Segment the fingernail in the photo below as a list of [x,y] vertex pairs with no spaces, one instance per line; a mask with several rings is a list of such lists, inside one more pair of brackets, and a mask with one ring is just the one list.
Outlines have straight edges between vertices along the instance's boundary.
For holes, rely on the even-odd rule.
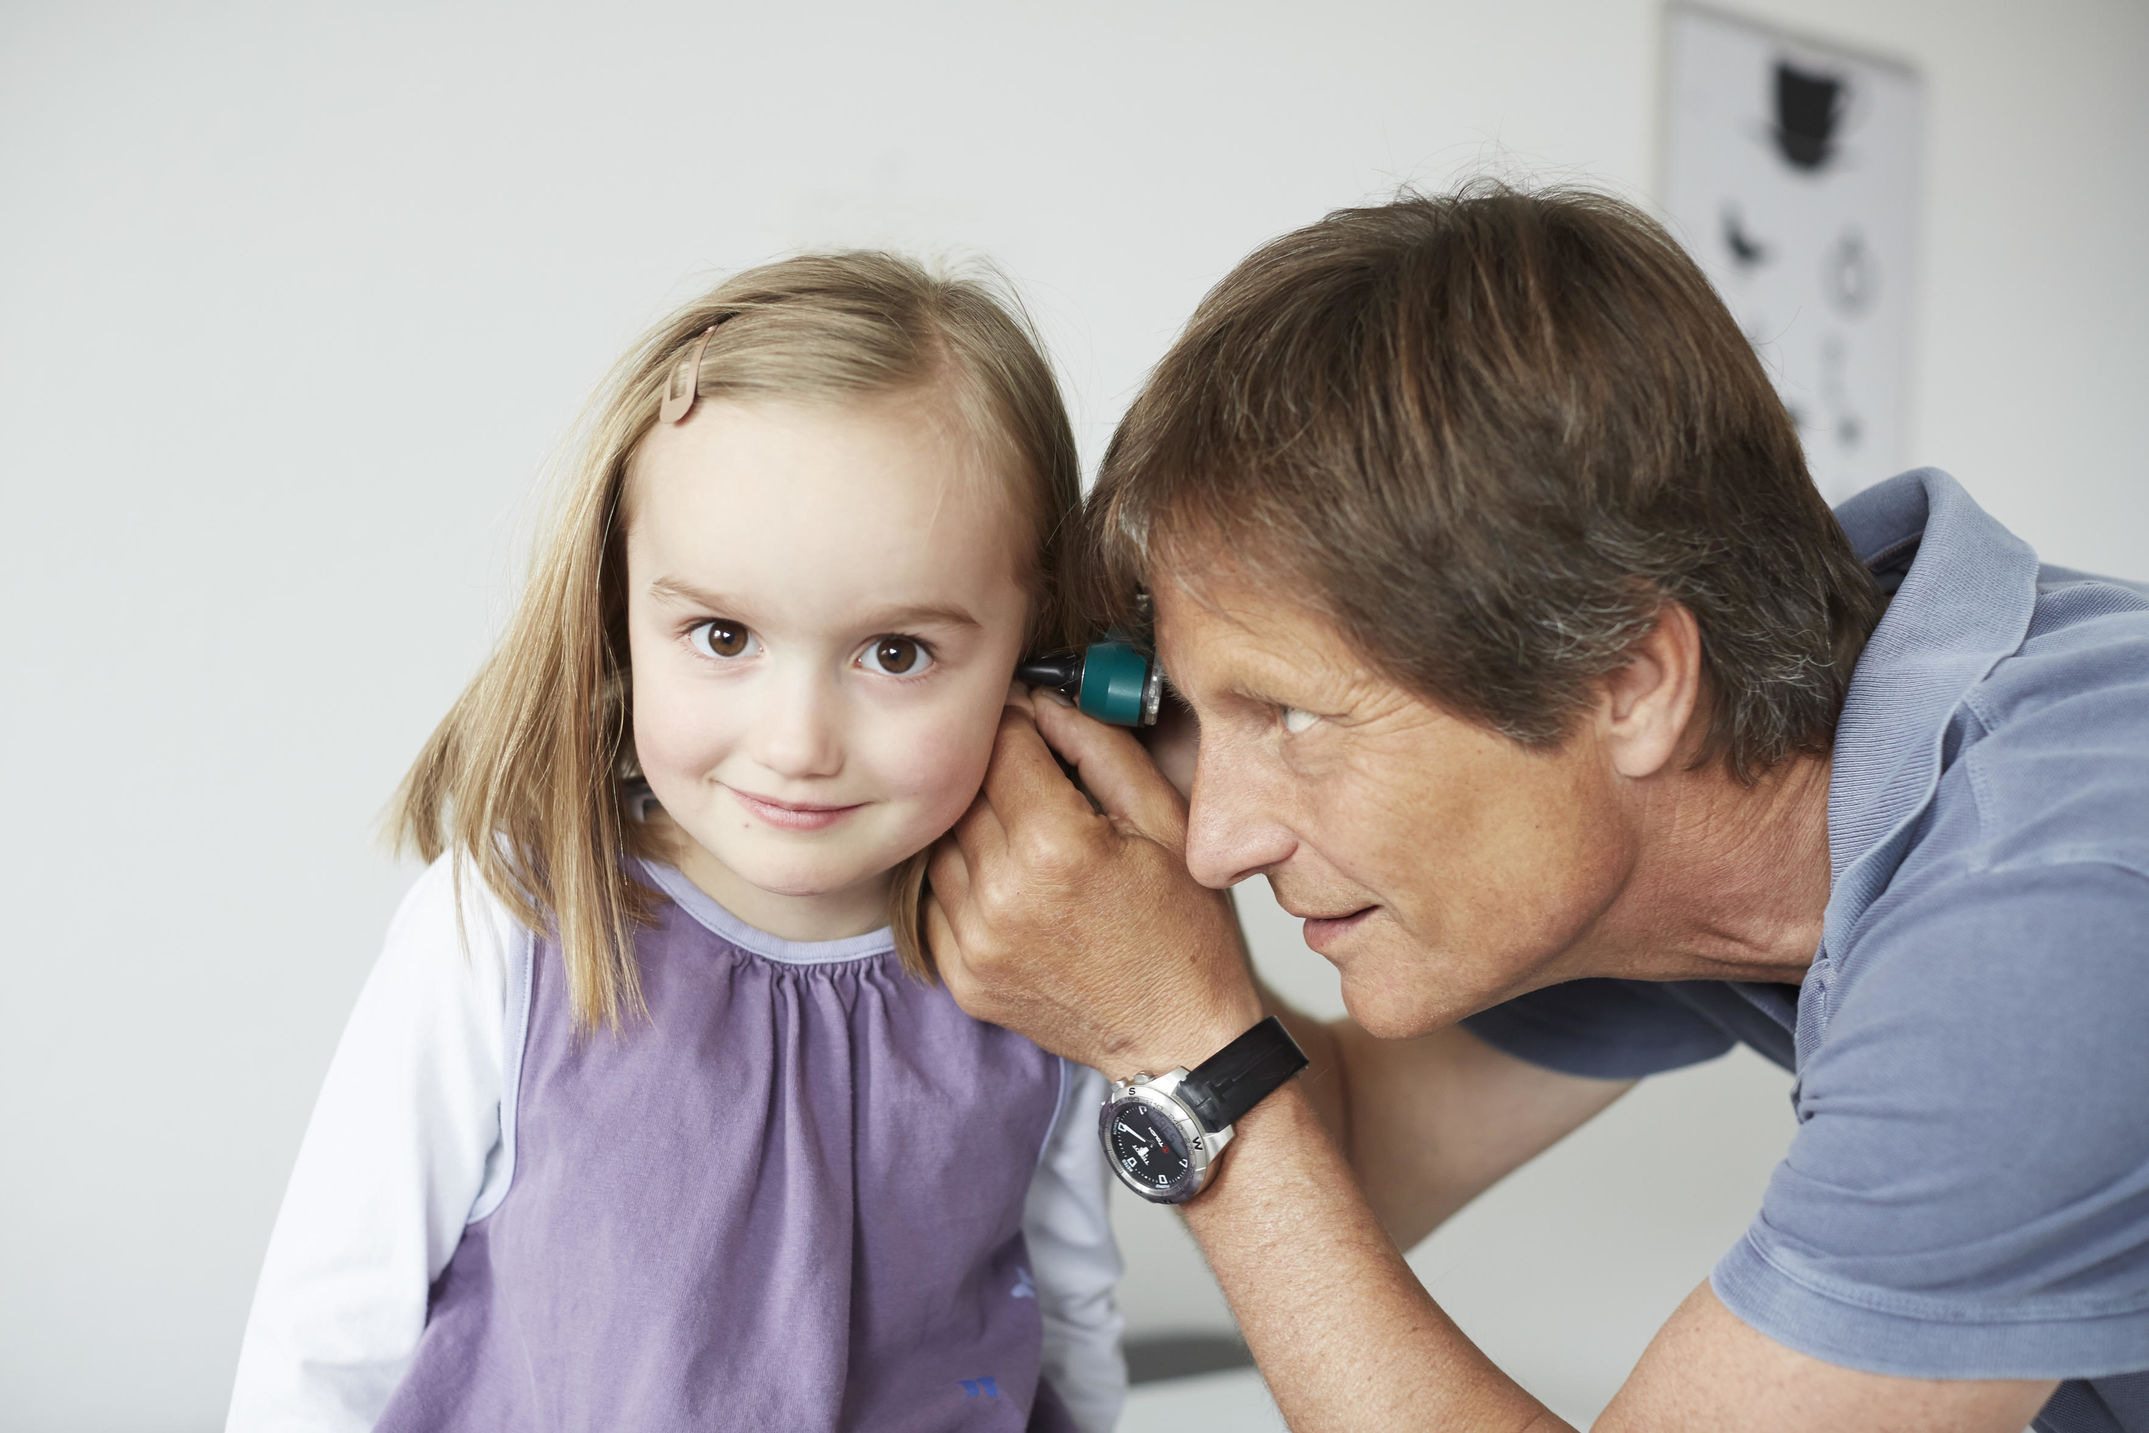
[[1062,692],[1054,688],[1036,688],[1035,693],[1063,707],[1071,707],[1075,705],[1074,701]]

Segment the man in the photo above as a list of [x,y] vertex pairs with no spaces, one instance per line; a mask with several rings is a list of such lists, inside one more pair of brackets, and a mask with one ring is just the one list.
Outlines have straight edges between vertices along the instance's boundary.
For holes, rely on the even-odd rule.
[[[1597,1427],[1624,1430],[2149,1430],[2149,592],[2047,567],[1937,471],[1896,477],[1830,515],[1806,477],[1795,431],[1736,326],[1689,259],[1646,217],[1605,197],[1486,188],[1338,214],[1256,252],[1210,295],[1129,412],[1089,503],[1090,579],[1124,618],[1150,593],[1160,660],[1200,726],[1186,803],[1129,736],[1053,704],[1008,714],[984,794],[934,858],[929,922],[941,971],[964,1007],[1121,1078],[1188,1066],[1177,1135],[1114,1113],[1115,1158],[1139,1174],[1155,1148],[1277,1400],[1296,1429],[1555,1429],[1565,1426],[1491,1364],[1431,1301],[1396,1252],[1650,1073],[1709,1058],[1741,1039],[1796,1072],[1797,1133],[1748,1234],[1663,1328]],[[1340,973],[1350,1019],[1326,1026],[1283,1012],[1313,1068],[1289,1084],[1222,889],[1260,873]],[[1100,813],[1062,776],[1051,751],[1075,764]]]

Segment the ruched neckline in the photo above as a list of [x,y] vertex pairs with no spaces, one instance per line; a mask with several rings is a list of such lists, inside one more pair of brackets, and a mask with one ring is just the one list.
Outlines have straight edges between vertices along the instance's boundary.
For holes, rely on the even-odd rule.
[[822,965],[862,960],[894,954],[893,932],[887,927],[853,937],[824,941],[791,941],[754,927],[730,912],[671,865],[644,858],[639,861],[650,880],[688,916],[727,943],[779,963],[798,965]]

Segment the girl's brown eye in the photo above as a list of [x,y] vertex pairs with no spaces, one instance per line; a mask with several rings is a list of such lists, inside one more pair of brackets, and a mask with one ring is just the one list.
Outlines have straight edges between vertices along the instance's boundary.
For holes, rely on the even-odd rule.
[[921,643],[912,638],[890,635],[876,639],[863,656],[863,665],[869,670],[888,675],[914,675],[930,666],[932,659]]
[[719,619],[698,624],[689,635],[693,644],[707,656],[729,659],[746,655],[756,645],[751,629],[734,622]]

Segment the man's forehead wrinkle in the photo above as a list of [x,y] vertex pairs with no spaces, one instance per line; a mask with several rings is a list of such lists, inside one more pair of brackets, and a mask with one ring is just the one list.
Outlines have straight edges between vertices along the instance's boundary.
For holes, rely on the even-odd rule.
[[1205,629],[1196,634],[1160,629],[1160,644],[1172,649],[1163,654],[1168,673],[1186,655],[1181,642],[1191,639],[1195,645],[1197,675],[1208,673],[1210,686],[1265,701],[1287,695],[1306,700],[1360,699],[1377,686],[1361,661],[1350,660],[1350,648],[1340,633],[1302,609],[1242,588],[1252,602],[1233,605],[1223,593],[1198,593],[1176,580],[1172,585],[1173,596],[1186,595],[1200,615],[1186,614]]
[[[1207,584],[1197,582],[1193,574],[1174,571],[1161,587],[1151,589],[1158,600],[1155,607],[1158,654],[1168,675],[1176,669],[1184,670],[1188,655],[1222,656],[1218,645],[1233,649],[1254,635],[1251,626],[1235,612],[1208,598]],[[1218,624],[1222,630],[1201,631],[1198,636],[1184,634],[1189,640],[1182,641],[1181,626],[1190,620],[1199,626]],[[1194,609],[1190,612],[1174,612],[1182,603]]]
[[1301,701],[1318,701],[1324,710],[1346,705],[1369,694],[1369,685],[1364,679],[1364,674],[1339,664],[1325,647],[1315,647],[1301,642],[1296,653],[1286,656],[1256,643],[1240,657],[1240,685],[1255,688],[1246,694],[1273,698],[1285,694]]
[[1211,590],[1237,588],[1259,596],[1287,589],[1298,595],[1292,607],[1326,619],[1329,608],[1321,585],[1301,562],[1293,560],[1287,538],[1258,524],[1224,526],[1214,519],[1189,516],[1159,521],[1150,534],[1143,557],[1152,592],[1160,585],[1159,574],[1196,604],[1230,615]]
[[1236,555],[1212,549],[1171,564],[1166,586],[1170,594],[1188,602],[1208,617],[1250,637],[1257,638],[1294,628],[1294,641],[1298,635],[1323,634],[1324,640],[1334,627],[1316,608],[1299,601],[1281,600],[1277,595],[1287,580],[1283,574],[1247,564]]
[[1213,595],[1219,575],[1228,583],[1232,580],[1230,576],[1219,573],[1213,564],[1205,568],[1189,568],[1174,566],[1167,580],[1172,591],[1211,617],[1242,630],[1251,630],[1237,609],[1226,605]]

